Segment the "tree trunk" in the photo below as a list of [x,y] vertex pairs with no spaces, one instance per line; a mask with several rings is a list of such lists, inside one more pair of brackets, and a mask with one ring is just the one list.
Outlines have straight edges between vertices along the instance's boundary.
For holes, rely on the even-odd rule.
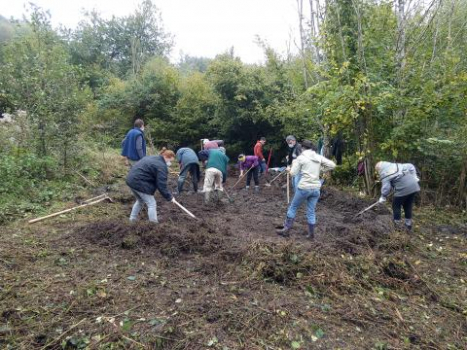
[[297,0],[298,11],[299,19],[300,43],[300,53],[302,58],[302,62],[303,68],[302,66],[305,89],[308,89],[308,81],[306,65],[305,39],[305,35],[303,25],[303,0]]

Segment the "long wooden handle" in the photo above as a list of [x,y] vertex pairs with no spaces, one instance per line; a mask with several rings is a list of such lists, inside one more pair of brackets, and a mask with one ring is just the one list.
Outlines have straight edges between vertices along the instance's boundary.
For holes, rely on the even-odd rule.
[[233,186],[232,189],[234,189],[239,182],[244,178],[253,167],[252,167],[248,169],[238,180]]
[[290,175],[291,174],[287,173],[287,202],[289,205],[290,201]]
[[369,210],[378,204],[379,204],[379,201],[376,202],[368,207],[364,209],[358,213],[354,216],[354,219],[365,212]]
[[193,214],[183,206],[174,199],[173,202],[175,204],[179,207],[190,216],[195,219],[197,219],[195,215]]
[[106,197],[107,197],[107,194],[101,194],[101,195],[94,197],[88,199],[83,201],[83,202],[80,203],[82,204],[86,204],[96,200],[99,199]]
[[106,196],[104,197],[99,199],[88,203],[77,206],[58,212],[42,217],[30,220],[30,221],[27,222],[30,224],[44,220],[48,218],[54,217],[71,211],[78,209],[95,204],[105,200],[109,198]]
[[274,179],[270,181],[269,184],[270,184],[276,180],[278,178],[285,173],[287,172],[285,171],[278,174],[278,175],[273,178]]

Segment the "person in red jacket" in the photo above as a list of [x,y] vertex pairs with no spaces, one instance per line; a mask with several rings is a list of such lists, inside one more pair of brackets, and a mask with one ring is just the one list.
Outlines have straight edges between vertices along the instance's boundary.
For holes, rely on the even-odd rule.
[[261,137],[257,142],[254,148],[254,156],[258,157],[259,165],[259,169],[260,175],[266,173],[267,166],[266,165],[266,160],[263,154],[263,147],[266,143],[266,139],[265,137]]

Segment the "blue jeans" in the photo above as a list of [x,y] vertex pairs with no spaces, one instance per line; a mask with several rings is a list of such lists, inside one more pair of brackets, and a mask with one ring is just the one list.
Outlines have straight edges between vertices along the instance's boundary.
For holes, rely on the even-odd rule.
[[134,204],[130,216],[130,221],[135,222],[142,208],[143,204],[146,204],[148,209],[148,217],[150,222],[158,223],[157,214],[157,209],[156,201],[154,195],[151,195],[140,192],[130,188],[132,192],[136,198],[136,202]]
[[300,174],[296,175],[292,177],[291,178],[292,187],[295,192],[298,187],[298,184],[301,178]]
[[188,171],[191,175],[194,192],[198,192],[198,187],[199,177],[198,179],[199,171],[199,164],[195,163],[193,163],[185,166],[184,166],[179,175],[177,189],[180,194],[183,190],[183,186],[185,181],[188,174]]
[[266,170],[267,166],[266,161],[260,161],[259,164],[259,173],[262,174],[266,173]]
[[305,189],[296,188],[295,194],[289,207],[287,213],[287,217],[293,219],[296,217],[296,213],[301,204],[306,200],[307,202],[307,210],[306,212],[308,224],[316,224],[315,208],[319,198],[320,194],[320,189],[309,189],[303,190]]

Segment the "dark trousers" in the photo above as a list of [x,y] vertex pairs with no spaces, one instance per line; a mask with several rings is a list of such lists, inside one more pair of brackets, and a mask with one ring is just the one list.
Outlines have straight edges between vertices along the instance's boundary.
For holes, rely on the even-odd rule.
[[195,163],[193,163],[185,166],[181,171],[179,175],[178,182],[178,191],[180,194],[183,190],[183,186],[187,176],[188,172],[190,173],[192,180],[193,188],[196,193],[198,189],[199,175],[199,165]]
[[393,200],[392,206],[393,212],[393,216],[394,220],[401,220],[401,210],[402,206],[404,208],[405,218],[407,219],[411,219],[412,217],[412,211],[414,200],[414,199],[416,192],[402,197],[394,197]]
[[257,167],[254,167],[248,172],[247,177],[247,186],[250,186],[252,175],[254,179],[255,186],[259,186],[259,166],[255,166]]

